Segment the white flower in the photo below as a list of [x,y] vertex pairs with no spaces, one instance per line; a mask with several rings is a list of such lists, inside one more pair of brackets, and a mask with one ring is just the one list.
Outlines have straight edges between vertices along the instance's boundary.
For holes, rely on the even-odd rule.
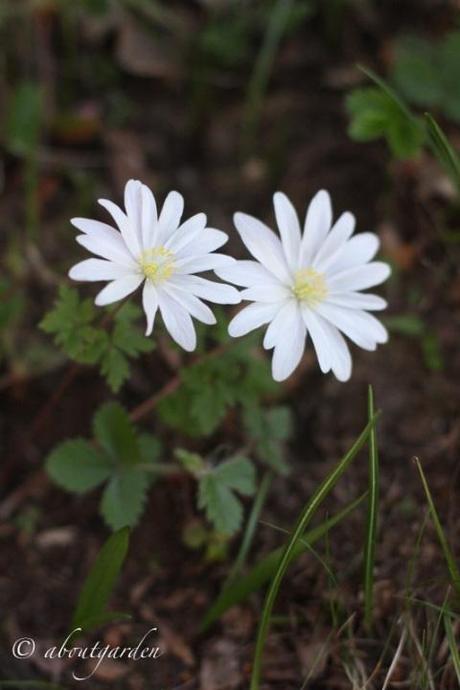
[[169,193],[159,214],[153,194],[147,186],[136,180],[131,180],[126,183],[124,196],[125,212],[111,201],[102,199],[98,202],[109,212],[118,229],[99,221],[81,218],[72,219],[72,224],[83,233],[76,238],[81,245],[100,258],[91,258],[76,264],[68,274],[73,279],[83,281],[110,281],[98,294],[95,301],[97,305],[107,305],[126,297],[144,283],[142,297],[147,323],[146,336],[152,332],[156,313],[159,309],[165,325],[172,338],[188,352],[196,348],[196,334],[191,316],[206,324],[215,324],[214,314],[200,299],[222,304],[234,304],[240,301],[239,293],[234,287],[205,279],[194,274],[231,264],[235,259],[213,252],[228,240],[228,236],[219,230],[206,227],[206,214],[199,213],[181,224],[184,202],[183,197],[175,191]]
[[246,288],[241,293],[242,298],[253,302],[238,313],[229,326],[230,336],[241,336],[263,325],[268,324],[263,343],[266,349],[274,348],[272,370],[274,379],[280,381],[286,379],[298,365],[304,353],[307,334],[311,336],[321,370],[325,373],[332,370],[338,380],[345,381],[350,378],[352,365],[349,349],[342,333],[358,346],[367,350],[375,350],[378,343],[385,343],[388,338],[386,328],[367,311],[384,309],[387,305],[381,297],[359,291],[383,282],[390,274],[390,267],[383,262],[371,261],[380,245],[376,234],[365,232],[352,237],[356,220],[351,213],[345,211],[332,226],[332,210],[329,194],[325,191],[319,191],[308,206],[303,233],[294,207],[285,195],[279,192],[274,195],[274,208],[281,239],[267,226],[255,218],[242,213],[235,214],[234,221],[243,242],[257,261],[244,260],[215,271],[221,278]]

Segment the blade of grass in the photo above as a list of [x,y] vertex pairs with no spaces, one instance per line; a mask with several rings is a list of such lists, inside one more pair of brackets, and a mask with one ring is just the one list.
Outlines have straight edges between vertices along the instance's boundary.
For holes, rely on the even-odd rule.
[[455,637],[451,621],[451,613],[448,609],[444,612],[443,617],[444,627],[452,659],[452,661],[459,686],[460,686],[460,656],[458,646]]
[[417,122],[417,118],[413,115],[402,99],[398,95],[388,83],[371,69],[358,63],[357,67],[362,72],[382,90],[389,96],[394,103],[398,106],[401,111],[412,123]]
[[[100,624],[100,621],[106,622],[110,613],[106,611],[106,606],[127,554],[130,532],[128,528],[124,528],[112,534],[102,547],[82,588],[73,617],[72,626],[73,630],[81,628],[86,631]],[[118,619],[120,613],[112,614]]]
[[[369,477],[368,506],[366,539],[364,553],[364,584],[365,624],[369,631],[372,627],[373,615],[373,600],[374,578],[375,550],[378,521],[379,491],[379,463],[376,430],[375,426],[370,430],[369,443]],[[374,396],[372,386],[368,387],[368,416],[371,420],[374,415]]]
[[259,690],[263,653],[270,625],[270,620],[279,589],[292,557],[296,544],[319,507],[367,440],[371,430],[376,421],[377,414],[367,425],[352,447],[321,484],[313,495],[300,515],[291,537],[284,548],[283,553],[267,594],[262,612],[257,638],[254,658],[253,669],[250,686],[250,690]]
[[253,146],[253,141],[261,113],[264,96],[266,91],[275,57],[280,43],[287,26],[291,11],[295,0],[277,0],[273,7],[268,23],[263,43],[255,63],[248,85],[245,111],[243,125],[243,149],[245,153],[250,153]]
[[[245,576],[239,578],[223,589],[216,600],[206,614],[201,627],[202,633],[208,628],[224,613],[233,606],[245,600],[251,594],[259,589],[270,580],[281,558],[284,547],[282,546],[272,551],[266,556]],[[348,505],[341,511],[313,529],[304,534],[296,545],[291,557],[291,563],[306,550],[305,544],[311,546],[348,515],[364,500],[367,494],[363,494]]]
[[247,523],[246,529],[237,556],[224,585],[224,588],[230,584],[241,572],[245,563],[253,539],[259,516],[261,512],[267,496],[274,474],[272,471],[267,471],[263,477],[252,507]]
[[432,149],[442,166],[444,166],[455,185],[460,191],[460,158],[450,144],[448,139],[434,118],[429,113],[425,113],[429,141]]
[[460,574],[454,557],[445,534],[438,514],[424,473],[419,459],[415,456],[414,461],[418,470],[426,496],[429,507],[430,513],[437,535],[449,572],[453,585],[457,593],[460,594]]

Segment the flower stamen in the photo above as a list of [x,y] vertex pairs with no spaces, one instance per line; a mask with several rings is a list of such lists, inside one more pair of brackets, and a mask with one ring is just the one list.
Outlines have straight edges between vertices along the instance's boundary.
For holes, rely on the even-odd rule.
[[162,246],[146,250],[141,253],[139,261],[140,268],[145,277],[150,280],[155,284],[159,284],[170,278],[175,269],[174,257],[174,253]]
[[295,296],[299,301],[304,302],[309,306],[313,307],[317,305],[327,297],[328,291],[325,279],[323,275],[311,267],[300,270],[295,274],[294,281],[294,285],[292,289]]

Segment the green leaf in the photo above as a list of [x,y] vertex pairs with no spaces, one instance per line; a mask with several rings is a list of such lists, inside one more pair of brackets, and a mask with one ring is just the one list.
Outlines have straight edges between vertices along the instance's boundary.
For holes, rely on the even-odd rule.
[[415,118],[409,118],[398,102],[393,99],[387,92],[374,87],[353,90],[346,99],[346,106],[350,119],[349,134],[352,139],[359,141],[370,141],[381,137],[385,138],[393,154],[398,157],[403,158],[414,156],[419,153],[424,140],[423,129]]
[[118,392],[124,383],[129,377],[130,371],[129,362],[125,355],[119,350],[113,347],[109,347],[107,351],[103,356],[100,369],[109,386],[114,393]]
[[218,482],[225,484],[228,487],[244,495],[249,496],[254,495],[256,488],[255,482],[256,478],[256,473],[253,463],[248,459],[243,457],[237,456],[219,465],[214,469],[213,473]]
[[[270,579],[275,571],[283,552],[283,547],[279,547],[265,556],[245,575],[241,575],[224,588],[216,600],[206,614],[200,630],[204,631],[230,608],[246,600],[254,592],[262,588]],[[336,515],[324,521],[320,525],[305,533],[297,543],[291,557],[291,563],[328,532],[334,526],[351,513],[365,499],[366,493],[348,505]]]
[[138,436],[137,440],[139,445],[139,449],[142,462],[148,464],[155,464],[160,458],[162,450],[161,442],[154,436],[148,433],[143,433]]
[[114,461],[123,465],[132,465],[138,463],[141,459],[140,451],[138,442],[134,428],[125,409],[118,402],[112,402],[104,405],[97,411],[94,417],[94,434],[99,443]]
[[116,392],[129,377],[130,371],[130,359],[138,358],[140,354],[151,351],[154,347],[153,341],[143,336],[134,322],[141,314],[140,310],[128,302],[116,311],[112,307],[112,330],[105,330],[96,324],[98,313],[90,299],[80,300],[77,290],[66,286],[61,286],[53,309],[47,313],[40,325],[43,331],[54,335],[54,341],[72,359],[82,364],[97,364],[111,389]]
[[88,622],[105,613],[109,598],[118,577],[127,554],[129,543],[129,530],[125,528],[113,534],[106,542],[99,553],[82,589],[72,620],[72,629],[80,627],[86,631],[90,628]]
[[234,493],[235,490],[244,495],[252,495],[255,491],[255,471],[251,462],[245,458],[237,457],[221,464],[207,473],[199,479],[198,494],[198,506],[206,511],[207,518],[214,526],[217,532],[226,535],[230,535],[236,532],[241,526],[243,511],[241,503]]
[[206,464],[203,458],[199,454],[188,451],[184,449],[179,448],[174,451],[175,456],[179,461],[186,471],[196,478],[199,478],[206,470]]
[[132,526],[136,525],[144,509],[147,491],[150,485],[151,477],[145,472],[135,467],[131,468],[126,467],[122,469],[114,476],[110,480],[104,490],[101,502],[101,512],[108,525],[115,530],[125,526]]
[[209,435],[215,431],[230,408],[239,405],[245,406],[254,404],[264,396],[274,392],[277,388],[271,377],[268,363],[253,356],[250,349],[250,341],[235,344],[231,349],[182,371],[181,375],[182,383],[177,391],[160,402],[156,410],[164,422],[176,429],[193,437]]
[[289,408],[285,406],[276,407],[266,410],[257,405],[245,407],[243,419],[247,433],[255,444],[255,450],[258,458],[281,474],[287,474],[289,470],[285,458],[285,443],[292,434],[293,421],[292,414]]
[[212,473],[202,478],[199,483],[198,505],[200,509],[205,509],[208,520],[212,522],[217,532],[230,535],[238,531],[241,525],[243,513],[241,502],[226,485],[218,481]]
[[46,469],[51,478],[60,486],[72,492],[83,493],[96,487],[108,478],[113,470],[113,466],[108,458],[100,452],[86,440],[78,438],[66,441],[53,450],[46,460]]
[[437,49],[432,42],[415,36],[406,36],[399,41],[396,46],[396,58],[393,70],[392,77],[397,87],[409,102],[424,106],[437,106],[443,99],[443,89],[437,62]]
[[35,153],[40,133],[42,114],[42,97],[41,90],[38,84],[31,82],[24,82],[17,87],[12,97],[7,118],[5,141],[8,149],[14,154],[22,156],[34,155]]

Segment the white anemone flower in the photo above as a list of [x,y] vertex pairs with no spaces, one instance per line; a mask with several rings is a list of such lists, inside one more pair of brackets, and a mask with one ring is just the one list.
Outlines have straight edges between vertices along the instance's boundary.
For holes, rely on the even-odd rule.
[[342,334],[364,350],[375,350],[377,345],[388,340],[386,328],[369,311],[384,309],[388,305],[381,297],[360,291],[382,283],[389,277],[390,269],[386,263],[372,260],[379,247],[378,237],[369,231],[353,236],[355,220],[351,213],[345,211],[333,225],[330,195],[322,190],[317,193],[308,206],[303,233],[294,207],[285,195],[279,192],[274,195],[275,215],[281,239],[268,227],[258,219],[242,213],[235,214],[234,222],[244,244],[256,260],[242,260],[233,265],[219,268],[216,273],[223,279],[245,288],[241,293],[242,298],[252,302],[235,316],[229,326],[230,336],[238,337],[269,323],[263,342],[265,349],[273,349],[272,372],[275,380],[280,381],[288,378],[298,365],[303,355],[308,334],[310,334],[321,370],[325,373],[331,370],[340,381],[346,381],[351,377],[352,363],[349,348]]
[[147,186],[136,180],[129,180],[125,186],[124,199],[125,211],[111,201],[103,199],[98,201],[111,215],[117,228],[96,220],[77,218],[71,220],[72,224],[83,233],[76,238],[77,242],[99,258],[91,258],[78,263],[68,272],[71,279],[82,281],[110,281],[96,296],[95,304],[102,306],[113,303],[131,294],[143,283],[142,300],[147,322],[146,336],[151,334],[158,308],[170,336],[186,351],[193,351],[196,346],[196,334],[191,316],[206,324],[214,324],[216,320],[212,312],[202,299],[221,304],[235,304],[240,302],[239,292],[232,286],[208,280],[194,274],[223,267],[235,261],[231,257],[213,252],[229,239],[223,231],[206,227],[207,219],[205,213],[198,213],[181,224],[184,202],[183,197],[175,190],[168,194],[159,214],[154,196]]

